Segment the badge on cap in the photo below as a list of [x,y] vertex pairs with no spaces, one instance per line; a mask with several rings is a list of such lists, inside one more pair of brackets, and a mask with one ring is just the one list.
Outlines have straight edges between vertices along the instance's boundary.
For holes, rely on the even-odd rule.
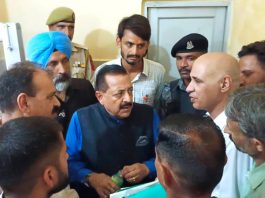
[[75,21],[75,13],[73,13],[72,16],[73,21]]
[[195,48],[194,47],[194,46],[192,42],[193,41],[188,41],[187,44],[186,48],[187,50]]

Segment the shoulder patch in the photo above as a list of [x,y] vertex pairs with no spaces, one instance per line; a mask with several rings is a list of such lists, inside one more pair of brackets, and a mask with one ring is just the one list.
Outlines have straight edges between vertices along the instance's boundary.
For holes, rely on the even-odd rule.
[[77,48],[81,48],[87,50],[88,50],[88,48],[80,44],[72,42],[73,47]]

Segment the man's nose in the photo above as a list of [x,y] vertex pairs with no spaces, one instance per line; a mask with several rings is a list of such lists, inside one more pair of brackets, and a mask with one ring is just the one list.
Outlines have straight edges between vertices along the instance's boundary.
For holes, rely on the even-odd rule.
[[138,53],[138,49],[137,45],[133,45],[131,49],[132,54],[134,54],[134,55]]
[[182,67],[187,67],[188,66],[187,61],[186,59],[181,59],[183,60],[179,61],[179,67],[184,68]]
[[124,95],[123,100],[127,102],[132,102],[132,97],[133,97],[131,92],[127,91],[124,93]]
[[68,72],[66,67],[65,66],[62,62],[59,62],[58,65],[57,69],[58,67],[58,73],[63,74]]
[[189,94],[190,93],[194,90],[192,80],[187,87],[186,90]]
[[243,75],[244,74],[240,74],[240,87],[243,86],[247,85],[246,84],[245,79]]
[[65,27],[63,31],[64,31],[64,32],[69,38],[70,33],[70,29],[67,27]]

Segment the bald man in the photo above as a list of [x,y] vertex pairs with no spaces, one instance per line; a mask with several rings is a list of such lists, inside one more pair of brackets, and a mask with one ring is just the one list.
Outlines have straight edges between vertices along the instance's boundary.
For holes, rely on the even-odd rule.
[[252,160],[247,155],[242,153],[237,150],[234,144],[230,139],[228,135],[224,133],[224,129],[226,124],[226,118],[224,110],[228,101],[228,97],[233,91],[239,87],[239,66],[237,60],[233,57],[225,53],[216,52],[214,53],[208,53],[201,56],[194,62],[191,72],[191,81],[187,88],[193,107],[200,110],[206,110],[210,116],[222,131],[225,139],[226,145],[227,163],[225,166],[223,176],[220,182],[213,191],[212,196],[220,198],[235,198],[240,197],[239,193],[246,180],[246,173],[251,169]]

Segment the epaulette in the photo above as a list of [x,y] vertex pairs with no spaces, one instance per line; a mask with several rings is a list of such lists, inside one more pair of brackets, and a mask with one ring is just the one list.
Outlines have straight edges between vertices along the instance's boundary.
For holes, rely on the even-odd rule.
[[80,44],[72,42],[73,47],[76,48],[81,48],[87,50],[88,50],[88,48]]

